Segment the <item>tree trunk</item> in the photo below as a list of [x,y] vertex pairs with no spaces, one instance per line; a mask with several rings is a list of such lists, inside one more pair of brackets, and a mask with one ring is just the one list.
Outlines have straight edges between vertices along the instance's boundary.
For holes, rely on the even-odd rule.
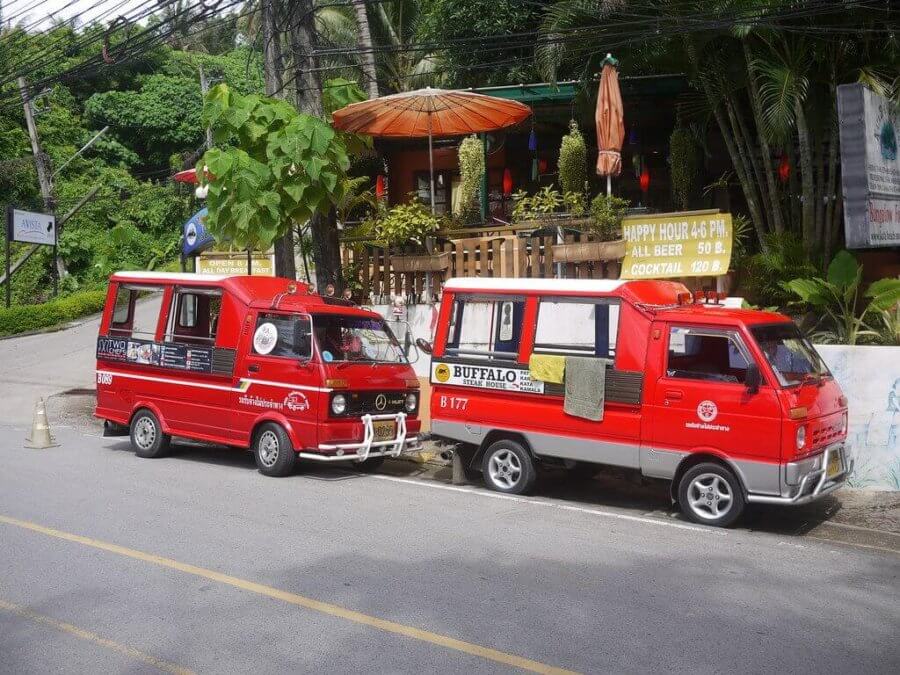
[[363,74],[367,82],[367,90],[370,99],[379,98],[379,93],[375,61],[371,36],[369,25],[366,0],[353,0],[357,29],[357,44],[359,49]]
[[801,214],[803,245],[808,255],[812,253],[815,233],[815,188],[812,149],[810,144],[809,131],[805,111],[801,102],[797,99],[794,104],[796,119],[801,168],[802,202]]
[[758,86],[752,70],[752,55],[748,43],[744,39],[743,47],[746,64],[750,92],[749,97],[762,153],[762,159],[768,191],[767,195],[768,201],[767,205],[772,218],[772,222],[775,232],[780,235],[784,232],[785,227],[779,188],[775,176],[775,172],[772,162],[772,155],[771,148],[764,132]]
[[740,110],[730,99],[726,105],[735,133],[735,139],[739,148],[743,148],[742,152],[748,165],[747,172],[748,176],[754,179],[753,186],[758,187],[759,197],[759,206],[766,232],[771,230],[767,222],[773,217],[766,208],[769,199],[763,172],[760,167],[755,144],[747,128]]
[[[314,23],[313,0],[295,0],[291,41],[295,74],[297,105],[302,112],[318,116],[322,116],[321,83],[318,72],[315,68],[314,54],[317,43]],[[317,287],[320,293],[328,282],[334,283],[338,292],[342,291],[340,248],[335,211],[331,208],[327,214],[316,214],[310,221],[313,259],[316,271]]]

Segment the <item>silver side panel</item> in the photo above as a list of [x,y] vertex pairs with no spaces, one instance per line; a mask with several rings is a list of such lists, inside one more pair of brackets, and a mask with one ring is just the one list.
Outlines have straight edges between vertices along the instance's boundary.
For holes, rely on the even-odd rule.
[[573,437],[557,436],[526,431],[524,435],[536,454],[552,457],[597,463],[632,468],[640,468],[639,453],[639,445]]
[[640,451],[640,467],[643,475],[654,478],[669,479],[673,478],[680,463],[689,453],[684,452],[654,448],[642,447]]
[[781,465],[776,463],[770,463],[747,460],[729,460],[729,464],[735,469],[746,488],[749,494],[781,495],[781,483],[780,479]]

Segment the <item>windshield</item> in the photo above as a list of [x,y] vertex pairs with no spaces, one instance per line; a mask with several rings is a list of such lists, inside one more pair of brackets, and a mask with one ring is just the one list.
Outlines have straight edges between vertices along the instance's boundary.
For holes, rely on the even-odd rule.
[[400,345],[383,320],[340,315],[315,315],[313,319],[313,331],[322,360],[328,363],[376,363],[408,363]]
[[793,322],[751,327],[751,331],[782,386],[789,386],[801,383],[806,380],[819,378],[830,373],[816,351]]

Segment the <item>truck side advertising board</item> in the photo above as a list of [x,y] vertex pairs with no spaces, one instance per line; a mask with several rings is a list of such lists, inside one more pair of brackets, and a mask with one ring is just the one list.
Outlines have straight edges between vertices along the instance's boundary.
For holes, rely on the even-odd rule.
[[837,92],[839,118],[842,186],[844,206],[845,237],[848,248],[892,247],[900,245],[900,155],[898,151],[898,130],[900,126],[900,109],[885,98],[876,94],[861,84],[839,85]]
[[196,372],[211,373],[213,348],[167,343],[161,344],[150,341],[113,337],[99,337],[97,343],[96,357],[100,359],[156,366]]
[[675,278],[693,276],[713,276],[725,274],[730,266],[733,231],[731,214],[714,211],[689,212],[628,217],[622,220],[623,236],[626,242],[626,253],[622,264],[621,279],[644,279]]

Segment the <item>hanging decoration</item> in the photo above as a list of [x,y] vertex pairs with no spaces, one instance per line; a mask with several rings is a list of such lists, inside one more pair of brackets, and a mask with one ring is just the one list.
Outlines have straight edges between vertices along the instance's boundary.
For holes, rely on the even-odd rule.
[[511,195],[513,190],[513,181],[510,169],[508,167],[504,169],[502,181],[502,187],[504,195],[507,197]]
[[787,154],[782,154],[781,161],[778,167],[778,172],[779,178],[782,183],[787,183],[790,177],[791,172],[791,168],[789,160]]
[[533,153],[537,152],[537,138],[535,130],[534,130],[533,125],[529,135],[528,143],[528,147],[529,151]]
[[383,174],[379,174],[376,179],[376,184],[375,188],[376,198],[380,200],[384,197],[385,193],[385,178]]
[[534,118],[532,115],[532,126],[528,140],[528,151],[532,154],[531,171],[531,181],[537,181],[539,177],[539,171],[537,153],[537,138],[534,126]]
[[650,173],[648,168],[644,167],[639,179],[640,187],[641,191],[645,193],[649,192],[650,182]]
[[538,160],[539,173],[544,174],[548,173],[548,161],[542,158]]

